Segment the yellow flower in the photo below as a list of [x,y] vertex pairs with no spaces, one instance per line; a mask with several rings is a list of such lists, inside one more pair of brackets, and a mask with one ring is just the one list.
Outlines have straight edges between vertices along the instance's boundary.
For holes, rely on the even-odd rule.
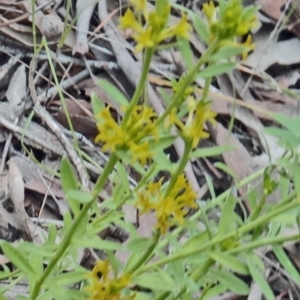
[[219,3],[219,7],[215,9],[213,2],[203,4],[203,12],[208,22],[210,33],[210,39],[219,38],[217,39],[221,40],[231,39],[237,36],[242,36],[246,34],[251,30],[257,26],[256,16],[257,8],[253,6],[249,6],[243,9],[242,0],[228,0],[227,2],[223,2]]
[[122,151],[129,152],[132,162],[140,161],[141,165],[145,165],[150,158],[154,155],[149,148],[149,140],[158,141],[158,131],[154,123],[157,117],[157,115],[152,108],[146,106],[137,105],[134,109],[127,123],[121,126],[114,120],[110,113],[110,107],[107,107],[101,110],[99,114],[99,121],[97,125],[99,133],[95,139],[96,143],[100,142],[103,143],[103,151],[108,151],[115,152],[119,150]]
[[101,142],[104,143],[103,150],[104,151],[110,151],[115,152],[117,148],[123,147],[122,146],[124,141],[123,140],[124,135],[122,130],[120,127],[112,117],[110,113],[110,108],[108,105],[108,107],[104,109],[99,113],[99,117],[103,120],[102,122],[97,124],[97,126],[99,133],[95,139],[95,143]]
[[189,33],[192,29],[187,19],[187,15],[183,14],[181,20],[175,26],[168,27],[168,21],[171,9],[171,6],[166,2],[163,6],[157,5],[155,11],[148,14],[147,8],[147,4],[146,0],[130,0],[130,4],[132,4],[135,9],[136,13],[141,13],[146,23],[142,25],[137,19],[131,9],[127,10],[123,17],[120,18],[120,28],[126,29],[128,28],[132,29],[134,33],[133,37],[137,44],[135,48],[136,52],[144,50],[146,48],[153,48],[155,47],[167,39],[177,36],[188,38]]
[[143,32],[143,28],[136,19],[134,14],[131,9],[127,9],[123,17],[120,18],[120,28],[124,29],[128,29],[129,28],[137,32]]
[[196,199],[196,195],[191,186],[190,186],[185,178],[184,174],[181,174],[178,178],[171,191],[166,196],[162,190],[162,185],[163,177],[157,182],[149,183],[145,189],[137,194],[137,200],[135,206],[141,209],[142,214],[153,210],[155,214],[157,223],[156,227],[160,230],[162,234],[166,233],[169,228],[177,224],[183,224],[185,216],[191,208],[197,208]]
[[151,48],[154,46],[154,42],[152,38],[152,29],[153,28],[149,27],[147,28],[141,32],[139,32],[133,35],[133,37],[137,43],[136,48],[135,46],[135,51],[138,52],[144,49],[145,48]]
[[90,294],[89,300],[133,300],[136,294],[134,293],[129,297],[122,296],[121,291],[130,284],[130,275],[124,274],[118,278],[113,278],[110,276],[112,269],[110,265],[108,260],[103,261],[97,261],[95,266],[92,271],[88,274],[88,278],[91,278],[91,284],[86,287],[86,289]]
[[208,21],[211,22],[214,18],[216,9],[215,8],[213,1],[210,1],[208,4],[207,2],[203,4],[203,12]]
[[192,30],[192,26],[189,23],[187,18],[187,14],[183,14],[183,15],[179,22],[174,29],[174,34],[187,39],[189,38],[189,34]]

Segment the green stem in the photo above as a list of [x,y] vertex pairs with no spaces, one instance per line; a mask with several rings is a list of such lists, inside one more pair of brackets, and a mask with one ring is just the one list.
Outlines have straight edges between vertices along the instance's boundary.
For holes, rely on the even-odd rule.
[[173,97],[173,99],[171,103],[160,116],[156,121],[156,125],[158,125],[163,122],[163,121],[166,117],[171,111],[174,107],[177,107],[187,87],[192,83],[195,78],[197,73],[201,66],[209,60],[209,58],[216,49],[219,43],[218,39],[215,39],[210,45],[206,51],[197,62],[194,68],[190,71],[189,71],[184,80],[176,93]]
[[275,209],[251,222],[242,226],[239,230],[234,230],[220,237],[216,237],[212,240],[203,245],[199,245],[198,249],[193,249],[189,251],[185,251],[177,253],[173,255],[159,260],[155,262],[140,269],[138,273],[142,273],[170,262],[188,257],[205,251],[212,247],[220,244],[228,239],[236,237],[238,235],[242,236],[246,234],[246,233],[267,222],[273,218],[281,214],[291,210],[295,208],[299,207],[300,203],[298,201],[294,201],[284,206],[282,206],[277,209]]
[[134,274],[135,271],[139,269],[142,264],[143,264],[148,260],[154,249],[155,249],[160,237],[160,232],[158,229],[155,234],[154,240],[153,242],[147,250],[139,259],[126,273],[130,274]]
[[147,50],[146,48],[144,59],[142,71],[141,75],[140,80],[135,90],[135,92],[126,111],[126,112],[122,121],[122,127],[126,124],[128,120],[131,115],[134,108],[137,104],[142,94],[144,88],[147,81],[148,74],[152,58],[155,49],[153,48],[148,48]]
[[189,142],[185,142],[185,149],[178,167],[177,168],[174,174],[172,174],[171,178],[166,191],[165,196],[165,197],[170,193],[174,186],[178,178],[183,171],[186,165],[189,160],[189,156],[192,149],[192,141],[187,141]]
[[[43,284],[51,272],[65,252],[70,244],[73,236],[75,234],[78,227],[88,212],[94,201],[92,201],[86,204],[85,204],[80,212],[74,220],[59,245],[54,257],[52,259],[46,268],[43,274],[40,278],[36,283],[32,291],[31,295],[31,299],[35,300],[36,299]],[[95,200],[98,195],[106,181],[108,177],[112,171],[117,160],[117,156],[114,154],[112,154],[109,159],[101,175],[98,179],[92,194]]]
[[201,97],[201,101],[205,101],[208,97],[209,89],[212,81],[212,77],[206,78],[204,87],[203,92]]
[[268,245],[280,244],[291,241],[300,240],[300,234],[294,234],[296,235],[286,236],[267,237],[261,240],[256,240],[252,242],[247,243],[230,250],[226,251],[226,253],[234,255],[236,255],[242,252],[246,252],[255,249]]

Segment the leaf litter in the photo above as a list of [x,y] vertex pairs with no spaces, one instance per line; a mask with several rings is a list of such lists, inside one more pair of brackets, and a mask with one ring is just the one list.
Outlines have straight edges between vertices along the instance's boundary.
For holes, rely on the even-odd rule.
[[[117,118],[123,114],[119,104],[95,83],[100,79],[108,79],[124,94],[131,97],[141,72],[141,56],[134,54],[129,32],[123,32],[118,29],[119,1],[87,1],[77,0],[72,16],[78,15],[76,23],[61,41],[65,21],[68,16],[62,1],[51,2],[39,0],[35,23],[37,32],[36,45],[32,35],[31,1],[20,2],[0,0],[0,41],[1,60],[0,75],[2,79],[0,85],[0,151],[1,155],[0,194],[0,237],[14,244],[23,239],[41,243],[46,236],[47,228],[43,225],[61,221],[64,211],[69,208],[62,191],[60,183],[49,170],[67,153],[71,158],[83,185],[87,188],[93,184],[100,171],[87,161],[81,162],[71,144],[72,134],[52,76],[46,54],[43,49],[35,58],[35,66],[29,65],[34,53],[34,46],[41,45],[42,35],[46,38],[66,102],[66,106],[78,140],[78,147],[87,154],[102,168],[108,158],[93,142],[96,132],[96,124],[91,112],[91,102],[92,92],[98,94],[105,104],[113,106]],[[202,201],[211,197],[206,180],[207,173],[219,193],[229,188],[232,183],[228,176],[213,164],[221,160],[234,174],[238,181],[282,156],[284,150],[277,143],[277,139],[263,133],[263,129],[271,120],[270,113],[280,112],[290,117],[299,114],[300,70],[299,46],[300,29],[297,23],[300,6],[296,0],[258,0],[261,28],[252,34],[256,47],[245,62],[231,73],[218,76],[209,89],[212,107],[218,114],[217,125],[208,129],[211,133],[210,146],[234,145],[235,149],[216,159],[192,159],[185,170],[187,178]],[[179,52],[172,53],[164,50],[156,53],[149,76],[148,99],[157,113],[164,111],[164,103],[157,90],[162,88],[166,93],[170,88],[170,78],[176,78],[184,72],[184,59]],[[278,299],[298,299],[300,291],[286,276],[269,248],[262,255],[278,266],[275,273],[265,261],[266,270],[265,275]],[[139,218],[137,209],[129,206],[123,207],[125,221],[137,225],[140,238],[149,236],[154,217],[150,214]],[[300,268],[300,243],[287,243],[285,249],[295,267]],[[205,44],[194,32],[190,38],[195,57],[199,57],[205,50]],[[128,235],[115,225],[120,232],[116,235],[109,231],[102,232],[103,238],[114,239],[126,244]],[[171,160],[181,156],[183,151],[183,142],[177,139],[169,152]],[[206,1],[182,1],[176,3],[185,5],[201,16],[201,5]],[[253,281],[248,299],[263,299],[257,284]],[[111,182],[100,196],[104,199],[111,197]],[[239,190],[247,208],[252,209],[244,196],[250,187]],[[231,293],[225,293],[220,299],[242,299]],[[130,182],[134,185],[136,180],[133,170],[127,170]],[[197,79],[198,88],[197,95],[202,95],[203,82]],[[35,104],[36,117],[28,119],[33,107],[32,100]],[[268,201],[277,202],[279,196],[276,191]],[[127,254],[118,250],[120,259],[126,262]],[[1,265],[7,264],[9,260],[1,254]],[[175,13],[169,21],[174,23],[179,20]],[[256,188],[261,188],[262,182],[255,182]],[[63,48],[56,48],[60,41]],[[89,177],[82,173],[88,170]],[[154,6],[148,2],[150,10]],[[294,229],[288,228],[289,234]],[[94,259],[96,254],[91,249]]]

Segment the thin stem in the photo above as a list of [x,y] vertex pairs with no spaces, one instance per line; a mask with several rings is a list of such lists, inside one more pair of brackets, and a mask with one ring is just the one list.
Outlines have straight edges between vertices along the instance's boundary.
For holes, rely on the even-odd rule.
[[133,273],[141,267],[149,258],[153,251],[156,247],[157,244],[160,237],[160,232],[158,229],[155,234],[154,240],[150,247],[147,250],[139,259],[126,273],[131,274],[135,274]]
[[154,48],[148,48],[147,50],[146,48],[144,59],[141,77],[139,82],[135,90],[135,92],[126,111],[126,112],[122,121],[122,125],[125,125],[131,115],[134,108],[137,104],[141,96],[144,89],[145,85],[146,84],[149,70],[153,54],[154,54]]
[[[94,200],[86,204],[85,204],[80,212],[74,220],[59,245],[54,257],[52,259],[46,268],[43,274],[40,278],[36,283],[32,291],[31,295],[31,299],[35,300],[36,299],[43,284],[51,272],[65,252],[71,242],[72,238],[81,222],[84,218],[88,212],[88,211],[93,204]],[[112,153],[101,175],[98,179],[92,194],[94,199],[96,198],[103,187],[109,175],[112,171],[117,160],[117,156]]]
[[189,160],[189,156],[192,148],[192,141],[187,141],[189,142],[185,142],[185,149],[178,167],[175,172],[176,173],[172,174],[171,178],[166,191],[165,196],[166,197],[170,192],[174,186],[178,178],[183,171],[186,165]]
[[175,94],[171,103],[165,110],[157,120],[155,125],[159,125],[166,117],[171,111],[174,107],[178,106],[179,102],[187,87],[192,83],[195,78],[198,71],[202,65],[208,61],[211,54],[215,51],[217,47],[219,42],[216,38],[210,45],[206,51],[197,62],[194,68],[190,71],[189,71],[184,80],[180,86],[176,94]]

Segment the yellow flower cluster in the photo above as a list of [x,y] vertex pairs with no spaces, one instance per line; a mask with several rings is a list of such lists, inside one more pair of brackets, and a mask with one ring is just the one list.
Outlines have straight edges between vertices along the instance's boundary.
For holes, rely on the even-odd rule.
[[155,212],[157,223],[157,227],[163,235],[169,228],[177,224],[183,224],[185,216],[191,208],[197,208],[196,199],[196,194],[191,187],[183,174],[178,177],[171,191],[166,196],[162,190],[162,179],[157,182],[153,182],[148,184],[144,191],[138,192],[136,206],[140,209],[142,214],[153,210]]
[[189,96],[186,101],[189,112],[185,122],[181,121],[178,117],[175,108],[173,108],[167,119],[165,124],[167,127],[171,125],[176,125],[177,129],[179,130],[179,134],[183,137],[184,140],[192,142],[192,148],[194,149],[198,144],[200,140],[208,137],[209,135],[204,129],[205,122],[209,122],[215,124],[215,118],[217,114],[210,110],[210,106],[208,102],[200,101],[196,102],[193,96]]
[[99,116],[102,121],[97,124],[99,133],[94,142],[103,142],[103,151],[108,151],[115,152],[119,150],[122,151],[129,151],[132,162],[139,161],[143,165],[147,164],[147,160],[151,158],[153,154],[149,148],[149,140],[152,139],[158,140],[158,132],[154,122],[157,116],[153,109],[145,105],[136,105],[134,108],[132,113],[124,126],[121,126],[115,121],[110,112],[110,107],[106,107],[100,111]]
[[108,260],[103,261],[98,261],[95,266],[91,272],[88,276],[91,280],[91,284],[85,288],[90,294],[89,300],[132,300],[135,298],[135,294],[129,297],[123,296],[121,295],[121,291],[127,286],[129,285],[130,275],[124,275],[119,278],[113,278],[110,276],[112,269],[110,265]]
[[[147,9],[147,0],[129,0],[134,9],[134,13],[131,9],[127,9],[127,10],[123,17],[120,18],[120,28],[125,29],[132,29],[134,33],[133,37],[137,44],[136,49],[137,53],[145,48],[155,48],[159,43],[175,36],[179,36],[187,39],[192,28],[188,22],[186,14],[184,14],[179,22],[172,26],[168,26],[168,21],[171,7],[166,0],[157,1],[156,10],[149,13]],[[143,18],[145,23],[143,26],[141,18],[136,18],[135,13],[139,13]]]
[[229,39],[235,36],[242,36],[248,33],[252,29],[257,27],[257,19],[256,14],[257,8],[253,6],[249,6],[245,8],[241,5],[241,0],[230,0],[226,2],[224,1],[219,1],[219,9],[217,10],[212,1],[203,5],[203,11],[210,26],[211,35],[220,39]]

